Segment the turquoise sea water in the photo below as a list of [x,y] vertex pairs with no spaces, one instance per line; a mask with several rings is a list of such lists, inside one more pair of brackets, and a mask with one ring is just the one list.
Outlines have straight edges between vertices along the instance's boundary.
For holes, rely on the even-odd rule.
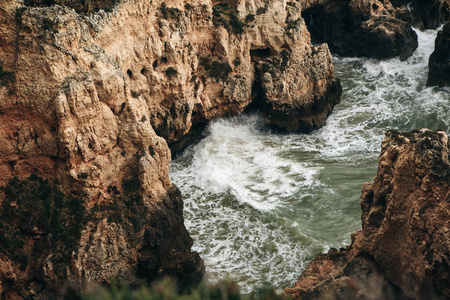
[[279,290],[293,285],[303,270],[317,253],[326,252],[330,247],[339,248],[350,244],[350,234],[360,228],[360,191],[364,182],[374,180],[381,143],[386,129],[405,131],[417,128],[443,129],[449,132],[450,110],[450,89],[426,88],[428,58],[433,50],[436,31],[417,32],[419,37],[419,47],[411,58],[404,62],[394,59],[384,61],[360,58],[334,58],[335,76],[340,79],[344,90],[340,105],[336,106],[325,127],[308,135],[302,134],[277,135],[263,130],[261,118],[256,115],[217,120],[208,127],[206,137],[198,144],[186,150],[184,154],[172,162],[171,179],[181,189],[185,202],[185,224],[194,241],[194,250],[199,252],[206,262],[206,280],[232,279],[239,282],[242,292],[249,292],[263,285],[269,285]]

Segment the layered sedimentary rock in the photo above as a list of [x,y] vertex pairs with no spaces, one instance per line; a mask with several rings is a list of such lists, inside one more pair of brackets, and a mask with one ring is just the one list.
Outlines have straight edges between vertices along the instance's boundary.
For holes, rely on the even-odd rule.
[[377,174],[373,183],[364,184],[361,198],[362,218],[362,230],[355,232],[352,236],[352,244],[346,249],[332,250],[327,254],[319,254],[300,277],[294,288],[284,290],[296,299],[350,298],[365,299],[446,299],[450,297],[450,288],[448,284],[450,277],[450,208],[449,197],[450,173],[448,137],[445,132],[433,132],[425,130],[406,133],[388,131],[382,145]]
[[427,85],[432,86],[446,86],[450,85],[450,21],[445,24],[442,31],[439,31],[435,42],[435,48],[434,52],[430,55],[429,62],[429,71]]
[[[107,283],[113,278],[135,282],[152,281],[167,275],[175,277],[182,286],[199,282],[203,274],[203,264],[197,253],[190,251],[192,242],[183,224],[181,195],[168,178],[171,149],[180,149],[213,118],[239,114],[258,96],[274,103],[269,122],[277,122],[277,111],[282,111],[282,119],[291,118],[294,125],[276,124],[282,129],[309,131],[322,125],[341,94],[339,83],[334,79],[330,53],[326,45],[313,46],[301,12],[301,4],[281,1],[236,1],[232,3],[133,0],[127,1],[87,1],[8,0],[0,2],[0,183],[1,188],[0,229],[0,280],[2,297],[18,299],[37,295],[55,297],[75,295],[93,283]],[[271,64],[266,71],[262,64]],[[270,85],[267,74],[273,75]]]
[[410,56],[417,47],[417,36],[411,27],[411,18],[406,8],[395,8],[389,1],[367,0],[338,0],[336,1],[310,1],[303,14],[310,29],[316,36],[318,40],[328,43],[331,50],[336,53],[345,56],[362,56],[381,59],[399,56],[403,60]]

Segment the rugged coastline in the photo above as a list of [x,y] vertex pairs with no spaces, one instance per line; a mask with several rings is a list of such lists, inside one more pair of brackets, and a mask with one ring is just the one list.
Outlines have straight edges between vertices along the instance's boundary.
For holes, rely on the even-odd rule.
[[382,145],[377,174],[373,183],[364,184],[361,197],[362,220],[362,229],[352,234],[352,244],[345,249],[338,250],[333,249],[327,254],[319,254],[301,275],[294,288],[284,290],[285,294],[292,295],[294,299],[350,298],[355,299],[444,299],[450,297],[450,291],[447,284],[450,274],[450,247],[448,243],[449,227],[448,199],[449,195],[449,155],[447,134],[441,131],[417,130],[412,132],[402,133],[388,130]]
[[[2,139],[0,169],[2,190],[1,271],[2,295],[7,298],[24,298],[34,295],[75,295],[93,283],[108,283],[111,277],[123,278],[137,283],[153,281],[167,275],[177,278],[181,286],[198,283],[204,274],[203,263],[197,253],[191,251],[192,241],[183,225],[181,196],[168,177],[170,157],[197,137],[208,122],[217,117],[237,115],[245,110],[260,110],[271,127],[284,131],[309,132],[323,126],[342,92],[339,82],[334,76],[330,52],[326,44],[313,45],[305,20],[307,13],[317,17],[318,2],[255,1],[182,3],[177,1],[129,1],[104,3],[93,1],[23,1],[11,0],[0,3],[0,51],[1,55],[0,116]],[[354,36],[386,30],[370,39],[389,40],[389,57],[399,55],[405,59],[417,46],[407,18],[398,18],[405,10],[376,2],[362,5],[341,3],[357,21]],[[331,42],[346,48],[358,48],[339,35]],[[376,52],[364,52],[351,54],[378,57]]]
[[[339,82],[334,79],[330,53],[326,45],[313,46],[302,18],[299,2],[288,5],[284,2],[192,3],[135,0],[119,2],[71,1],[24,1],[2,1],[0,22],[2,80],[0,90],[1,130],[2,138],[0,167],[2,191],[2,270],[0,278],[3,297],[16,299],[37,295],[44,297],[59,294],[73,296],[97,283],[108,283],[112,277],[133,282],[150,282],[167,275],[173,276],[181,286],[199,283],[204,271],[203,262],[196,252],[190,252],[192,241],[184,227],[180,194],[168,177],[171,154],[182,148],[212,118],[240,114],[257,96],[271,103],[272,122],[277,122],[277,112],[286,121],[296,118],[296,111],[309,107],[310,114],[292,122],[288,129],[308,131],[323,125],[341,93]],[[277,75],[270,83],[267,74]]]

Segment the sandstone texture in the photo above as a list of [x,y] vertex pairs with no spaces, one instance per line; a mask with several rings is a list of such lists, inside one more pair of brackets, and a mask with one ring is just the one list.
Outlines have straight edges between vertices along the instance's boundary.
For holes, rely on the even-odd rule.
[[439,31],[435,42],[435,50],[431,55],[429,59],[429,71],[427,85],[432,86],[446,86],[450,85],[450,21],[445,24],[442,31]]
[[[168,177],[171,155],[191,141],[214,118],[239,114],[258,97],[274,104],[266,118],[284,130],[310,131],[323,125],[341,93],[339,82],[334,79],[330,53],[326,45],[313,46],[301,12],[301,3],[280,1],[233,1],[225,3],[204,1],[165,1],[132,0],[128,1],[6,0],[0,3],[0,184],[0,294],[5,300],[32,297],[72,297],[98,283],[108,284],[112,278],[129,280],[133,285],[152,281],[167,275],[177,279],[180,287],[197,283],[203,278],[204,266],[198,254],[191,251],[192,241],[183,224],[181,195]],[[289,124],[278,122],[278,114]]]
[[285,290],[284,293],[291,295],[296,299],[361,299],[448,299],[450,295],[450,288],[448,284],[450,277],[450,193],[449,189],[450,179],[449,150],[448,137],[445,132],[433,132],[426,130],[416,131],[406,133],[388,131],[382,145],[377,174],[373,183],[364,184],[361,198],[362,218],[362,230],[355,232],[352,236],[352,244],[346,249],[332,250],[327,254],[319,254],[302,274],[294,288]]
[[[320,5],[332,9],[332,1],[236,0],[232,1],[118,0],[2,0],[0,4],[0,213],[0,295],[6,299],[18,299],[37,296],[49,297],[74,296],[94,283],[109,283],[112,278],[129,280],[134,283],[149,282],[167,275],[176,277],[180,287],[200,282],[204,271],[203,263],[197,253],[191,251],[192,242],[183,224],[181,195],[168,176],[171,156],[200,135],[204,127],[214,118],[239,114],[245,110],[260,110],[270,125],[283,131],[309,132],[324,125],[327,117],[341,97],[341,87],[334,75],[330,52],[326,44],[313,45],[304,17],[314,13],[306,11]],[[403,58],[412,53],[415,37],[406,29],[407,24],[378,2],[353,1],[335,4],[354,17],[352,38],[367,34],[381,46],[377,49]],[[332,26],[343,27],[347,19],[338,19]],[[385,55],[367,53],[376,57]]]

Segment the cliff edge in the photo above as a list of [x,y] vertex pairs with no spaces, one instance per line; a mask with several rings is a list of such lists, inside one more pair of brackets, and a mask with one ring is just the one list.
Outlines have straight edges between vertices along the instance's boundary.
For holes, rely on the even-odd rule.
[[[197,253],[191,251],[192,242],[183,224],[181,195],[168,176],[171,156],[199,136],[210,120],[255,109],[261,111],[269,125],[283,131],[309,132],[324,125],[335,104],[339,102],[342,89],[334,74],[330,51],[326,44],[313,44],[304,16],[306,9],[326,3],[330,7],[332,1],[287,1],[239,0],[234,1],[88,0],[3,0],[0,4],[0,198],[0,280],[2,297],[18,299],[36,296],[73,296],[95,283],[109,283],[112,278],[129,280],[136,284],[153,281],[167,275],[177,279],[180,287],[200,282],[204,271],[203,262]],[[389,55],[405,57],[413,52],[415,38],[406,22],[400,20],[376,2],[344,1],[345,11],[352,6],[358,32],[376,31],[372,38],[388,42],[393,48]]]
[[258,98],[270,103],[271,111],[266,115],[268,122],[289,130],[310,131],[323,125],[342,94],[339,83],[334,77],[330,53],[326,44],[313,46],[298,2],[272,1],[165,1],[132,0],[128,1],[6,0],[0,3],[0,195],[0,292],[3,299],[35,297],[72,297],[98,283],[109,284],[112,278],[129,281],[134,285],[168,276],[177,279],[179,287],[199,283],[205,270],[199,254],[191,251],[192,241],[183,224],[181,195],[168,176],[171,156],[196,137],[211,119],[240,113]]
[[450,211],[449,196],[450,173],[448,136],[442,131],[417,130],[409,133],[401,133],[394,131],[387,131],[382,146],[378,167],[378,172],[373,183],[363,184],[361,200],[362,216],[362,229],[352,234],[352,245],[338,251],[333,249],[327,254],[318,254],[300,277],[294,288],[287,289],[283,292],[297,299],[340,299],[344,298],[359,299],[444,299],[450,298],[450,289],[448,285],[450,278]]

